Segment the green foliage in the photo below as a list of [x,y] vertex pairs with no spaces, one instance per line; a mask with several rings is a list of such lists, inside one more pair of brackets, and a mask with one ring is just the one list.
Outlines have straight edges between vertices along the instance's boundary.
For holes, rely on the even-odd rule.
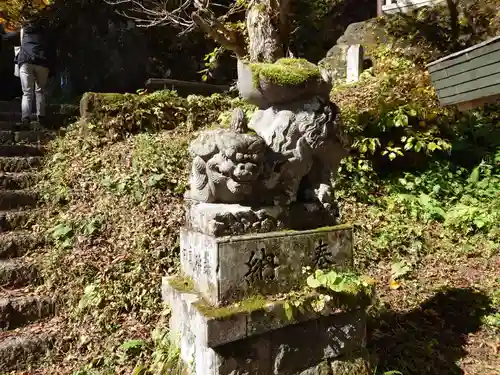
[[327,272],[321,270],[317,270],[307,278],[307,284],[310,288],[327,290],[328,292],[339,293],[357,294],[361,292],[365,292],[372,289],[372,282],[367,278],[351,273],[340,273],[334,270],[331,270]]
[[[286,318],[290,320],[294,318],[295,312],[305,313],[310,310],[320,314],[325,308],[332,309],[341,309],[345,310],[354,309],[365,308],[371,304],[374,290],[374,280],[366,276],[360,275],[350,272],[338,272],[334,270],[325,271],[321,270],[316,270],[307,277],[305,286],[303,290],[291,292],[288,294],[283,306]],[[302,273],[310,273],[310,267],[305,267]]]
[[484,323],[490,327],[500,332],[500,278],[496,278],[493,283],[493,291],[491,297],[492,305],[494,308],[492,312],[488,315],[484,317]]
[[91,308],[98,308],[102,302],[103,297],[99,290],[99,283],[93,283],[86,286],[84,289],[83,295],[80,300],[78,304],[78,308],[81,313],[86,309]]
[[125,351],[134,351],[142,348],[145,346],[145,342],[142,340],[127,340],[122,345],[121,344],[119,348]]
[[434,162],[428,170],[420,174],[406,173],[386,188],[390,195],[385,200],[390,210],[397,206],[400,210],[411,216],[425,221],[436,220],[442,221],[445,225],[464,234],[481,232],[489,233],[498,239],[497,223],[500,218],[498,214],[500,187],[500,148],[496,154],[489,158],[484,160],[470,172],[464,168],[454,167],[450,163],[440,162]]
[[192,129],[196,129],[217,121],[220,112],[240,105],[245,105],[241,100],[232,98],[219,94],[215,94],[209,97],[192,95],[185,98],[178,96],[175,92],[166,90],[141,95],[131,94],[108,94],[86,93],[82,99],[82,106],[85,110],[84,116],[89,123],[88,130],[103,135],[107,135],[109,139],[117,139],[129,134],[141,131],[149,131],[168,130],[184,125]]
[[217,46],[210,52],[205,55],[204,58],[205,69],[202,70],[198,73],[202,73],[202,79],[203,81],[207,81],[209,76],[209,73],[215,69],[218,65],[219,60],[221,56],[224,52],[226,52],[225,48],[222,46]]
[[[492,106],[466,113],[460,113],[452,108],[441,108],[427,73],[405,56],[401,49],[391,49],[387,46],[380,46],[372,52],[377,63],[371,75],[367,75],[357,84],[336,87],[332,93],[332,100],[338,104],[341,109],[345,130],[354,140],[352,146],[354,153],[342,161],[339,185],[341,196],[347,190],[361,199],[369,201],[376,201],[380,180],[388,175],[422,169],[432,160],[457,160],[468,168],[480,162],[482,158],[494,151],[500,140],[496,108]],[[443,212],[425,195],[421,195],[416,205],[427,205],[430,213],[432,205],[436,210],[430,216],[442,216]]]
[[173,341],[170,333],[165,330],[157,327],[153,332],[152,336],[155,347],[155,349],[152,354],[150,370],[153,374],[164,374],[166,373],[174,375],[181,375],[185,374],[185,368],[180,357],[180,350],[176,344]]

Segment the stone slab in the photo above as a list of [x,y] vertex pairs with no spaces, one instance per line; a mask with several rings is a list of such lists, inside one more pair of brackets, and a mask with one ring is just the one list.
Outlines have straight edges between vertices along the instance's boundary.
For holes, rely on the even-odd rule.
[[[246,374],[273,375],[311,375],[320,374],[319,370],[324,368],[324,362],[332,360],[343,361],[352,360],[351,353],[360,353],[365,346],[366,313],[362,310],[337,313],[298,323],[292,324],[260,334],[254,335],[211,348],[207,344],[207,325],[202,322],[196,303],[199,297],[196,293],[179,292],[171,295],[172,311],[170,324],[172,334],[179,346],[181,358],[188,368],[188,373],[194,375],[223,375]],[[222,329],[237,338],[241,326],[237,320],[232,325],[230,321],[226,321],[227,325]]]
[[364,51],[362,46],[358,44],[354,45],[350,45],[347,51],[347,74],[346,83],[353,83],[358,82],[363,69],[364,55]]
[[[175,311],[183,311],[197,335],[199,341],[205,346],[213,348],[236,341],[259,335],[291,325],[342,312],[352,312],[356,314],[371,304],[372,296],[361,294],[357,296],[345,296],[337,298],[333,298],[326,302],[320,311],[316,311],[310,308],[306,308],[307,302],[316,300],[318,295],[312,292],[302,296],[304,309],[293,309],[292,317],[287,317],[285,306],[286,298],[282,295],[267,298],[251,299],[247,301],[241,301],[230,306],[219,308],[208,305],[199,294],[193,291],[186,291],[182,285],[182,277],[173,277],[164,277],[162,281],[162,299]],[[179,332],[183,331],[181,322],[172,319],[172,330]]]
[[201,293],[209,303],[218,306],[235,302],[253,295],[267,295],[287,292],[295,287],[304,285],[305,279],[302,268],[307,266],[313,269],[337,268],[341,270],[351,269],[352,265],[352,230],[350,226],[343,225],[306,231],[288,231],[217,238],[212,236],[186,229],[181,229],[180,237],[181,249],[181,273],[193,279],[195,289]]
[[235,204],[225,204],[205,203],[186,199],[186,228],[198,232],[217,237],[258,233],[264,233],[282,230],[306,230],[335,225],[337,221],[337,214],[324,209],[320,204],[312,203],[297,203],[284,207],[277,206],[261,207],[252,207]]

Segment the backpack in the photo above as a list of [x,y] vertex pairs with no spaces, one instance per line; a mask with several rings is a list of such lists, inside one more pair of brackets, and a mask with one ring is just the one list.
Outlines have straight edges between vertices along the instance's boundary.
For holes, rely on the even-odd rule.
[[21,76],[20,75],[19,66],[17,62],[19,54],[20,53],[23,41],[24,33],[23,28],[21,28],[20,33],[20,42],[21,46],[15,46],[14,49],[14,53],[15,57],[14,59],[15,63],[14,70],[14,75],[17,77]]

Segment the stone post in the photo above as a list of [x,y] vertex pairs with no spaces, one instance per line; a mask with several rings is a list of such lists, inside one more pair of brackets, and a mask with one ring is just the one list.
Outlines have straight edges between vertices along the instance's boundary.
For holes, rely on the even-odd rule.
[[383,12],[382,7],[385,2],[385,0],[376,0],[377,2],[377,15],[378,17],[383,16]]
[[347,72],[346,83],[354,83],[359,81],[359,78],[363,70],[364,52],[363,47],[358,44],[356,45],[352,45],[348,48],[347,53],[347,57],[346,61],[347,67]]

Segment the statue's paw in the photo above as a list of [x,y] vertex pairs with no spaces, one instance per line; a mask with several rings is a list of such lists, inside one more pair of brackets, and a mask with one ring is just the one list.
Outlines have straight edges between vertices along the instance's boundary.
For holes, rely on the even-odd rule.
[[197,172],[200,173],[205,173],[206,169],[206,164],[204,160],[200,157],[197,156],[193,158],[192,165],[192,170]]
[[192,173],[190,181],[191,182],[191,186],[198,190],[202,189],[207,185],[208,181],[208,177],[206,174],[196,173]]

